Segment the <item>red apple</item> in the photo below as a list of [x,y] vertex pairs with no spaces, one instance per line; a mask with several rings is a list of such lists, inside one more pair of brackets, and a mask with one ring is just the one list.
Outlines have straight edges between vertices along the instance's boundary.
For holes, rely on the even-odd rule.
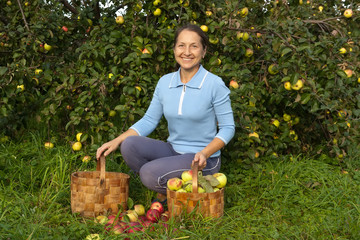
[[161,214],[157,209],[149,209],[147,212],[146,216],[148,220],[152,221],[153,222],[158,222],[159,219]]
[[143,228],[141,224],[138,222],[129,222],[131,223],[127,223],[123,228],[125,232],[130,233],[135,231],[132,230],[136,229],[136,231],[138,231],[142,229]]
[[175,177],[170,179],[167,182],[167,186],[170,190],[175,191],[181,188],[183,184],[183,183],[182,179]]
[[142,223],[146,221],[147,219],[145,215],[142,215],[138,217],[139,222]]
[[123,233],[124,231],[123,227],[120,225],[115,225],[112,229],[111,231],[115,234],[117,235]]
[[65,26],[62,27],[63,31],[67,32],[68,30],[69,29]]
[[164,213],[164,209],[163,205],[159,202],[153,202],[150,207],[150,209],[154,209],[159,211],[160,214]]
[[167,222],[169,219],[169,215],[165,213],[163,213],[162,215],[161,213],[160,221],[165,222]]
[[151,54],[149,50],[145,48],[142,50],[143,55],[144,54]]

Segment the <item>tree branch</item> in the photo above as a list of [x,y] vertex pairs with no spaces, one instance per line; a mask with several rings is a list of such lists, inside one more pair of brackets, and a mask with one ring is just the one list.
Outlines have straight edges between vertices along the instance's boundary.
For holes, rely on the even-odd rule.
[[77,9],[75,8],[71,5],[65,0],[60,0],[61,4],[62,2],[66,9],[67,8],[71,13],[72,11],[72,13],[77,15],[78,13]]
[[95,17],[98,21],[100,18],[100,10],[99,1],[96,1],[94,9],[95,15]]
[[20,0],[17,0],[17,2],[19,6],[22,16],[23,20],[25,24],[25,26],[28,31],[29,33],[30,31],[30,29],[27,22],[25,17],[24,12],[21,5]]

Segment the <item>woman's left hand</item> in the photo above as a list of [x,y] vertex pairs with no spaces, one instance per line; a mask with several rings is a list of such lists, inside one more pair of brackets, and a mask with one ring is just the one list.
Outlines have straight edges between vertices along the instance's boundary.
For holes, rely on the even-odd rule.
[[192,165],[196,162],[200,163],[198,164],[199,168],[197,169],[201,170],[206,167],[207,159],[204,153],[200,151],[201,152],[196,153],[194,157],[194,159],[192,163]]

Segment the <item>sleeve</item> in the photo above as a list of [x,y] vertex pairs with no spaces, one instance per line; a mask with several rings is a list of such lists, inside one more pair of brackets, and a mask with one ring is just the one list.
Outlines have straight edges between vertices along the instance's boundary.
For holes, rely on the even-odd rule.
[[230,94],[230,90],[226,86],[223,81],[219,78],[218,85],[214,88],[213,99],[213,104],[216,116],[218,122],[218,126],[219,130],[215,137],[219,138],[221,140],[226,144],[232,139],[235,133],[235,126],[232,108],[231,107]]
[[155,89],[152,100],[144,116],[138,121],[133,125],[129,128],[135,130],[139,135],[140,136],[146,136],[150,134],[157,126],[158,125],[163,114],[163,106],[161,102],[160,95],[160,88],[159,83],[158,83]]

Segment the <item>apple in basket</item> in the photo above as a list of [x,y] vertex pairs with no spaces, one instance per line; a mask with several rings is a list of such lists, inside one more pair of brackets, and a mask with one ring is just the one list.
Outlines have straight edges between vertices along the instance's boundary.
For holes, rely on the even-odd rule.
[[160,220],[161,213],[156,209],[149,209],[147,212],[146,216],[148,220],[152,221],[153,222],[158,222],[159,218]]
[[192,180],[192,174],[193,174],[192,170],[185,170],[187,171],[183,171],[181,177],[181,179],[185,182],[191,180]]
[[163,212],[164,214],[164,209],[163,205],[159,202],[155,201],[157,202],[153,202],[150,207],[150,209],[155,209],[159,211],[161,215]]
[[220,184],[215,187],[220,188],[226,187],[225,186],[227,182],[227,178],[225,174],[221,173],[214,173],[213,176],[218,180]]

